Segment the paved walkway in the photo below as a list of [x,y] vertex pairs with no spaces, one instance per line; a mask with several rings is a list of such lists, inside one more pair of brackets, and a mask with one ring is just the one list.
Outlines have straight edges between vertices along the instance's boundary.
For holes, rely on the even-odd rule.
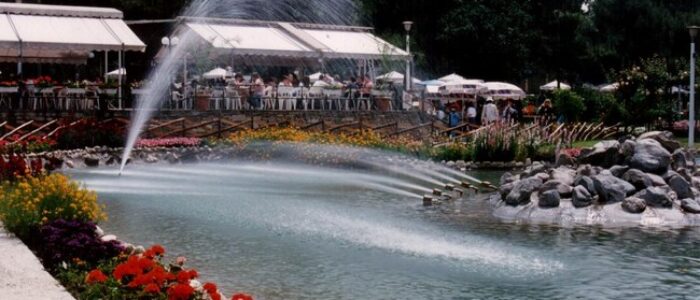
[[74,299],[43,267],[34,254],[18,239],[10,235],[0,226],[0,299],[7,300],[65,300]]

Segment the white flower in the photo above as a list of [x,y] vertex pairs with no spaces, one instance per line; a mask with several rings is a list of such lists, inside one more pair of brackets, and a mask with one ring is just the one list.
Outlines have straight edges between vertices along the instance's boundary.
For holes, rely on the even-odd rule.
[[201,291],[203,286],[202,285],[198,280],[194,279],[190,280],[190,287],[191,287],[198,291]]

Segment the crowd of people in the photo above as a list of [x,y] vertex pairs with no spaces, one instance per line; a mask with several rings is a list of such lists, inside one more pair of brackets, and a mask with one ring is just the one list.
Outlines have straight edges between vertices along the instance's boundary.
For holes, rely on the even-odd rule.
[[447,106],[449,111],[445,113],[446,108],[444,105],[437,113],[437,118],[446,123],[448,127],[452,128],[467,124],[474,127],[485,126],[497,123],[506,123],[510,124],[520,122],[526,117],[534,117],[536,122],[543,125],[549,124],[555,121],[555,111],[551,100],[545,99],[542,104],[538,107],[531,103],[524,108],[521,101],[516,101],[509,99],[496,103],[492,97],[487,97],[482,101],[471,102],[467,103],[464,109],[460,109],[461,105],[455,105]]

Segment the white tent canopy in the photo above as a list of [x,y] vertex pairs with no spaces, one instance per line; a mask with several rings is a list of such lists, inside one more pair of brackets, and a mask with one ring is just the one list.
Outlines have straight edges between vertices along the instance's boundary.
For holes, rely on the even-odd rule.
[[467,79],[464,77],[455,73],[451,73],[453,74],[447,75],[438,79],[440,81],[445,82],[462,81]]
[[[393,71],[386,74],[381,75],[376,78],[377,80],[388,81],[395,83],[403,83],[405,79],[405,75],[395,71]],[[418,79],[414,78],[412,78],[412,82],[415,84],[420,84],[422,81]]]
[[215,69],[208,71],[201,76],[205,79],[223,79],[229,77],[233,77],[234,75],[233,73],[226,70],[227,69],[219,68],[215,68]]
[[130,29],[122,20],[123,14],[117,9],[48,5],[5,3],[0,3],[0,14],[5,14],[0,19],[0,61],[9,62],[38,62],[77,63],[84,62],[92,51],[144,51],[146,46]]
[[184,25],[178,28],[176,34],[182,34],[186,31],[192,31],[204,46],[212,48],[222,54],[241,56],[328,59],[377,59],[404,60],[410,57],[408,53],[373,35],[370,28],[330,25],[293,23],[228,19],[181,17],[179,19]]
[[321,76],[331,79],[331,81],[334,81],[334,78],[328,74],[325,74],[321,72],[319,72],[309,75],[309,79],[311,83],[313,83],[319,80],[320,80]]
[[438,80],[432,80],[428,81],[424,81],[416,84],[425,88],[425,92],[431,94],[435,94],[439,93],[439,89],[446,84],[445,82]]
[[450,81],[445,83],[439,90],[444,94],[464,94],[475,95],[482,92],[488,89],[483,85],[484,81],[482,80],[475,80],[461,79],[463,80]]
[[525,98],[526,94],[522,89],[515,85],[509,83],[499,82],[487,82],[482,84],[487,88],[487,91],[482,94],[488,96],[489,96],[496,100],[507,100],[505,99],[521,100]]
[[540,90],[547,91],[564,90],[571,90],[571,86],[567,84],[563,83],[559,83],[559,81],[553,81],[549,83],[540,87]]

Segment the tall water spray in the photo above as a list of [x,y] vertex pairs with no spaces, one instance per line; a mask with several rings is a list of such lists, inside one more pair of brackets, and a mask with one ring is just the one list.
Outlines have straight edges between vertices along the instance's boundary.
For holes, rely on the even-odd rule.
[[[357,8],[354,0],[195,0],[182,12],[182,16],[251,19],[275,21],[318,23],[342,25],[356,24]],[[167,54],[157,67],[150,72],[144,93],[136,99],[135,107],[121,163],[120,174],[124,169],[135,145],[145,126],[162,104],[163,100],[169,98],[169,88],[175,76],[181,68],[181,58],[188,53],[196,41],[195,34],[187,30],[179,33],[180,42],[170,47]]]

